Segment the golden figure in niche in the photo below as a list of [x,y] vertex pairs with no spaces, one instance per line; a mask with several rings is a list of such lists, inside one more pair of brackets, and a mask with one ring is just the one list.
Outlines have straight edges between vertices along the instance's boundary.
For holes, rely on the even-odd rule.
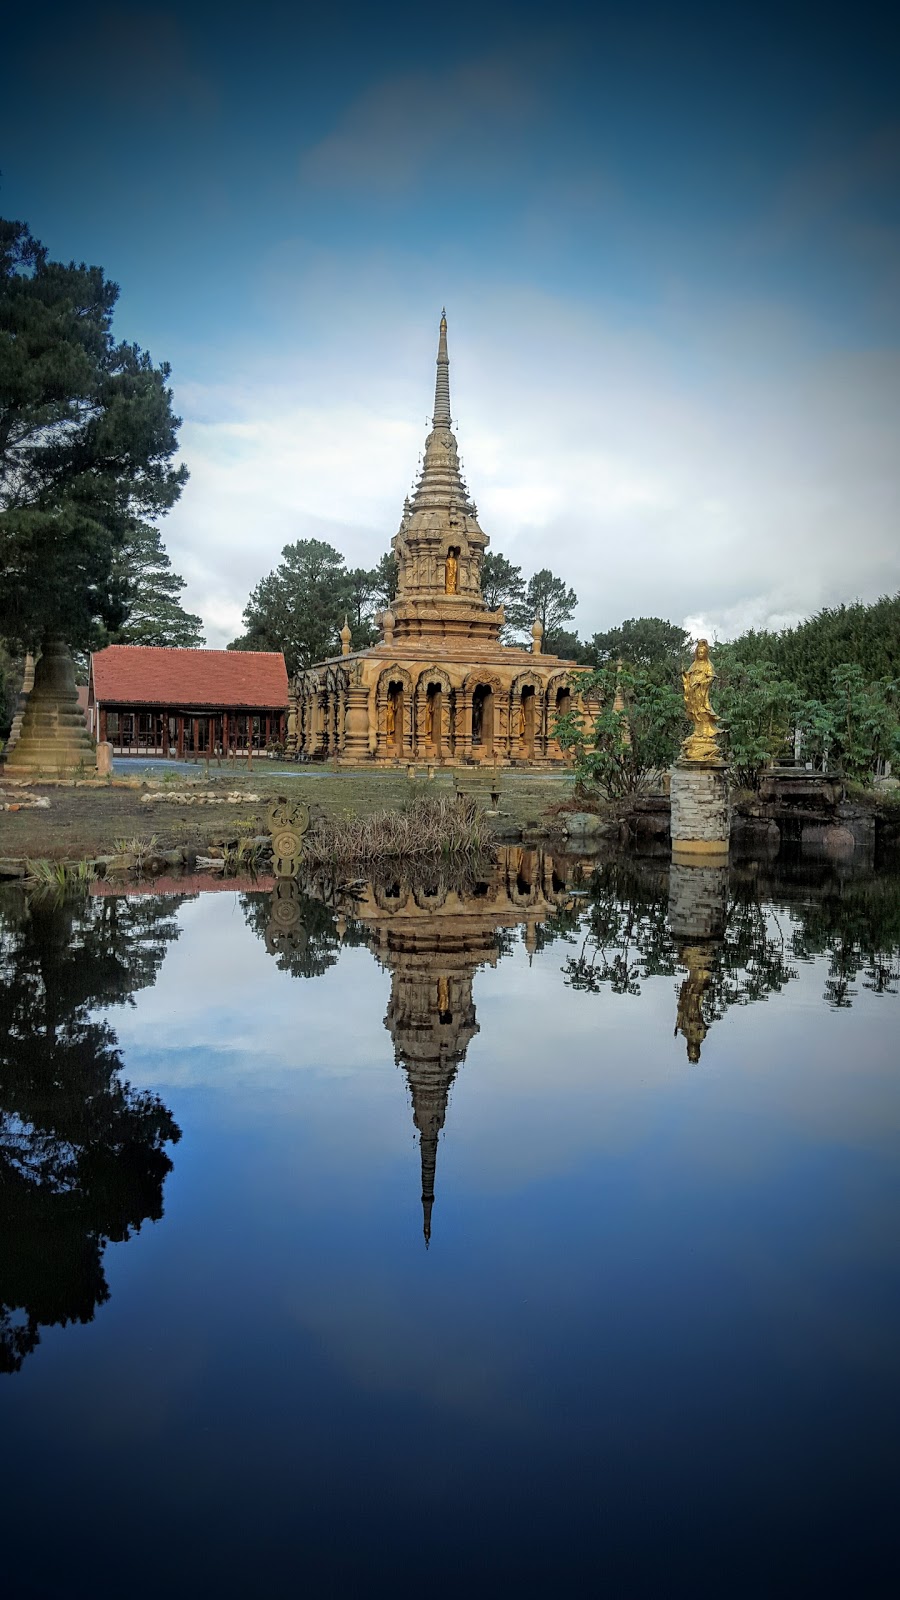
[[445,566],[445,593],[455,595],[458,591],[458,559],[455,551],[451,548],[448,553]]
[[721,757],[717,741],[720,722],[710,703],[710,687],[716,676],[711,662],[708,641],[700,638],[696,647],[694,660],[687,672],[682,674],[686,712],[694,730],[683,742],[682,755],[684,759],[694,761],[720,761]]
[[395,703],[393,695],[389,694],[386,702],[385,713],[385,730],[388,740],[394,739],[396,728],[396,722]]
[[438,1008],[439,1012],[444,1013],[450,1010],[449,991],[449,985],[448,980],[444,975],[438,979]]

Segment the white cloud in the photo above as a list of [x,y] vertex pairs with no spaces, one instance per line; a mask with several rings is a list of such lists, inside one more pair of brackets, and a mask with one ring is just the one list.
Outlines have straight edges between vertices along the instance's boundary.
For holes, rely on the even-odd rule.
[[316,341],[311,347],[292,324],[282,350],[261,359],[235,352],[233,387],[182,386],[176,398],[186,418],[181,441],[193,478],[165,530],[174,565],[189,580],[187,603],[205,616],[211,645],[234,636],[249,589],[277,563],[283,543],[303,537],[327,538],[354,564],[374,564],[394,534],[427,429],[439,303],[448,297],[453,401],[466,473],[491,543],[529,571],[548,565],[576,587],[580,600],[576,623],[586,635],[634,614],[661,614],[726,637],[748,625],[780,625],[840,599],[873,597],[898,587],[896,431],[900,398],[900,358],[893,354],[828,348],[815,329],[778,306],[672,306],[657,312],[651,332],[625,327],[610,312],[522,289],[503,292],[457,279],[440,286],[438,265],[398,258],[392,280],[388,261],[366,261],[326,274],[310,261],[296,292]]

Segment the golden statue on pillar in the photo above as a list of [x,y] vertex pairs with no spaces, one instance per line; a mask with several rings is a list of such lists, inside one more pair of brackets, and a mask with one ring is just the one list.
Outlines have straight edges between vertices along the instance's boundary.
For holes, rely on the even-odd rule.
[[710,687],[716,675],[710,658],[708,640],[700,639],[697,644],[694,659],[687,672],[682,674],[686,713],[694,728],[682,744],[682,758],[688,761],[721,763],[722,759],[718,744],[720,721],[710,704]]
[[446,559],[445,570],[445,593],[455,595],[458,591],[458,561],[455,550],[451,548]]

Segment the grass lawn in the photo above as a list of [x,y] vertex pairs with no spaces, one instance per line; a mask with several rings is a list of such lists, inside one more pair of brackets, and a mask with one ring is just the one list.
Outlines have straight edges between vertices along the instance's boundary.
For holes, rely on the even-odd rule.
[[[207,843],[234,835],[239,824],[255,822],[260,832],[266,832],[265,809],[277,795],[302,798],[310,807],[334,816],[352,816],[403,806],[413,787],[404,768],[368,770],[278,763],[257,759],[248,773],[245,762],[210,766],[207,786],[205,763],[174,770],[162,762],[116,761],[115,777],[145,772],[162,780],[163,792],[180,791],[188,778],[202,779],[202,789],[251,791],[261,797],[256,803],[191,805],[166,799],[149,805],[141,802],[149,787],[72,788],[34,783],[29,792],[49,798],[50,808],[0,812],[0,859],[78,859],[113,853],[115,840],[156,837],[160,850],[185,844],[201,851]],[[498,771],[502,820],[523,827],[540,825],[548,806],[569,796],[573,780],[569,772],[543,774],[512,768]],[[434,781],[426,783],[426,768],[417,768],[417,788],[452,793],[458,776],[466,788],[483,790],[487,806],[494,769],[437,769]],[[3,797],[11,801],[26,794],[9,788]],[[6,789],[0,768],[0,791]]]

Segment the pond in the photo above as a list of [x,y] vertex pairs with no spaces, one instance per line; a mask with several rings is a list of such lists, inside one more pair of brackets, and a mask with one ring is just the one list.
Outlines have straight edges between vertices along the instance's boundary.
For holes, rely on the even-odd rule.
[[900,874],[809,862],[717,872],[622,859],[593,862],[516,848],[480,879],[222,884],[215,893],[101,891],[64,901],[5,890],[0,897],[0,1403],[3,1442],[4,1594],[20,1597],[235,1595],[492,1595],[499,1590],[635,1596],[885,1595],[894,1591],[896,1492],[900,1462]]

